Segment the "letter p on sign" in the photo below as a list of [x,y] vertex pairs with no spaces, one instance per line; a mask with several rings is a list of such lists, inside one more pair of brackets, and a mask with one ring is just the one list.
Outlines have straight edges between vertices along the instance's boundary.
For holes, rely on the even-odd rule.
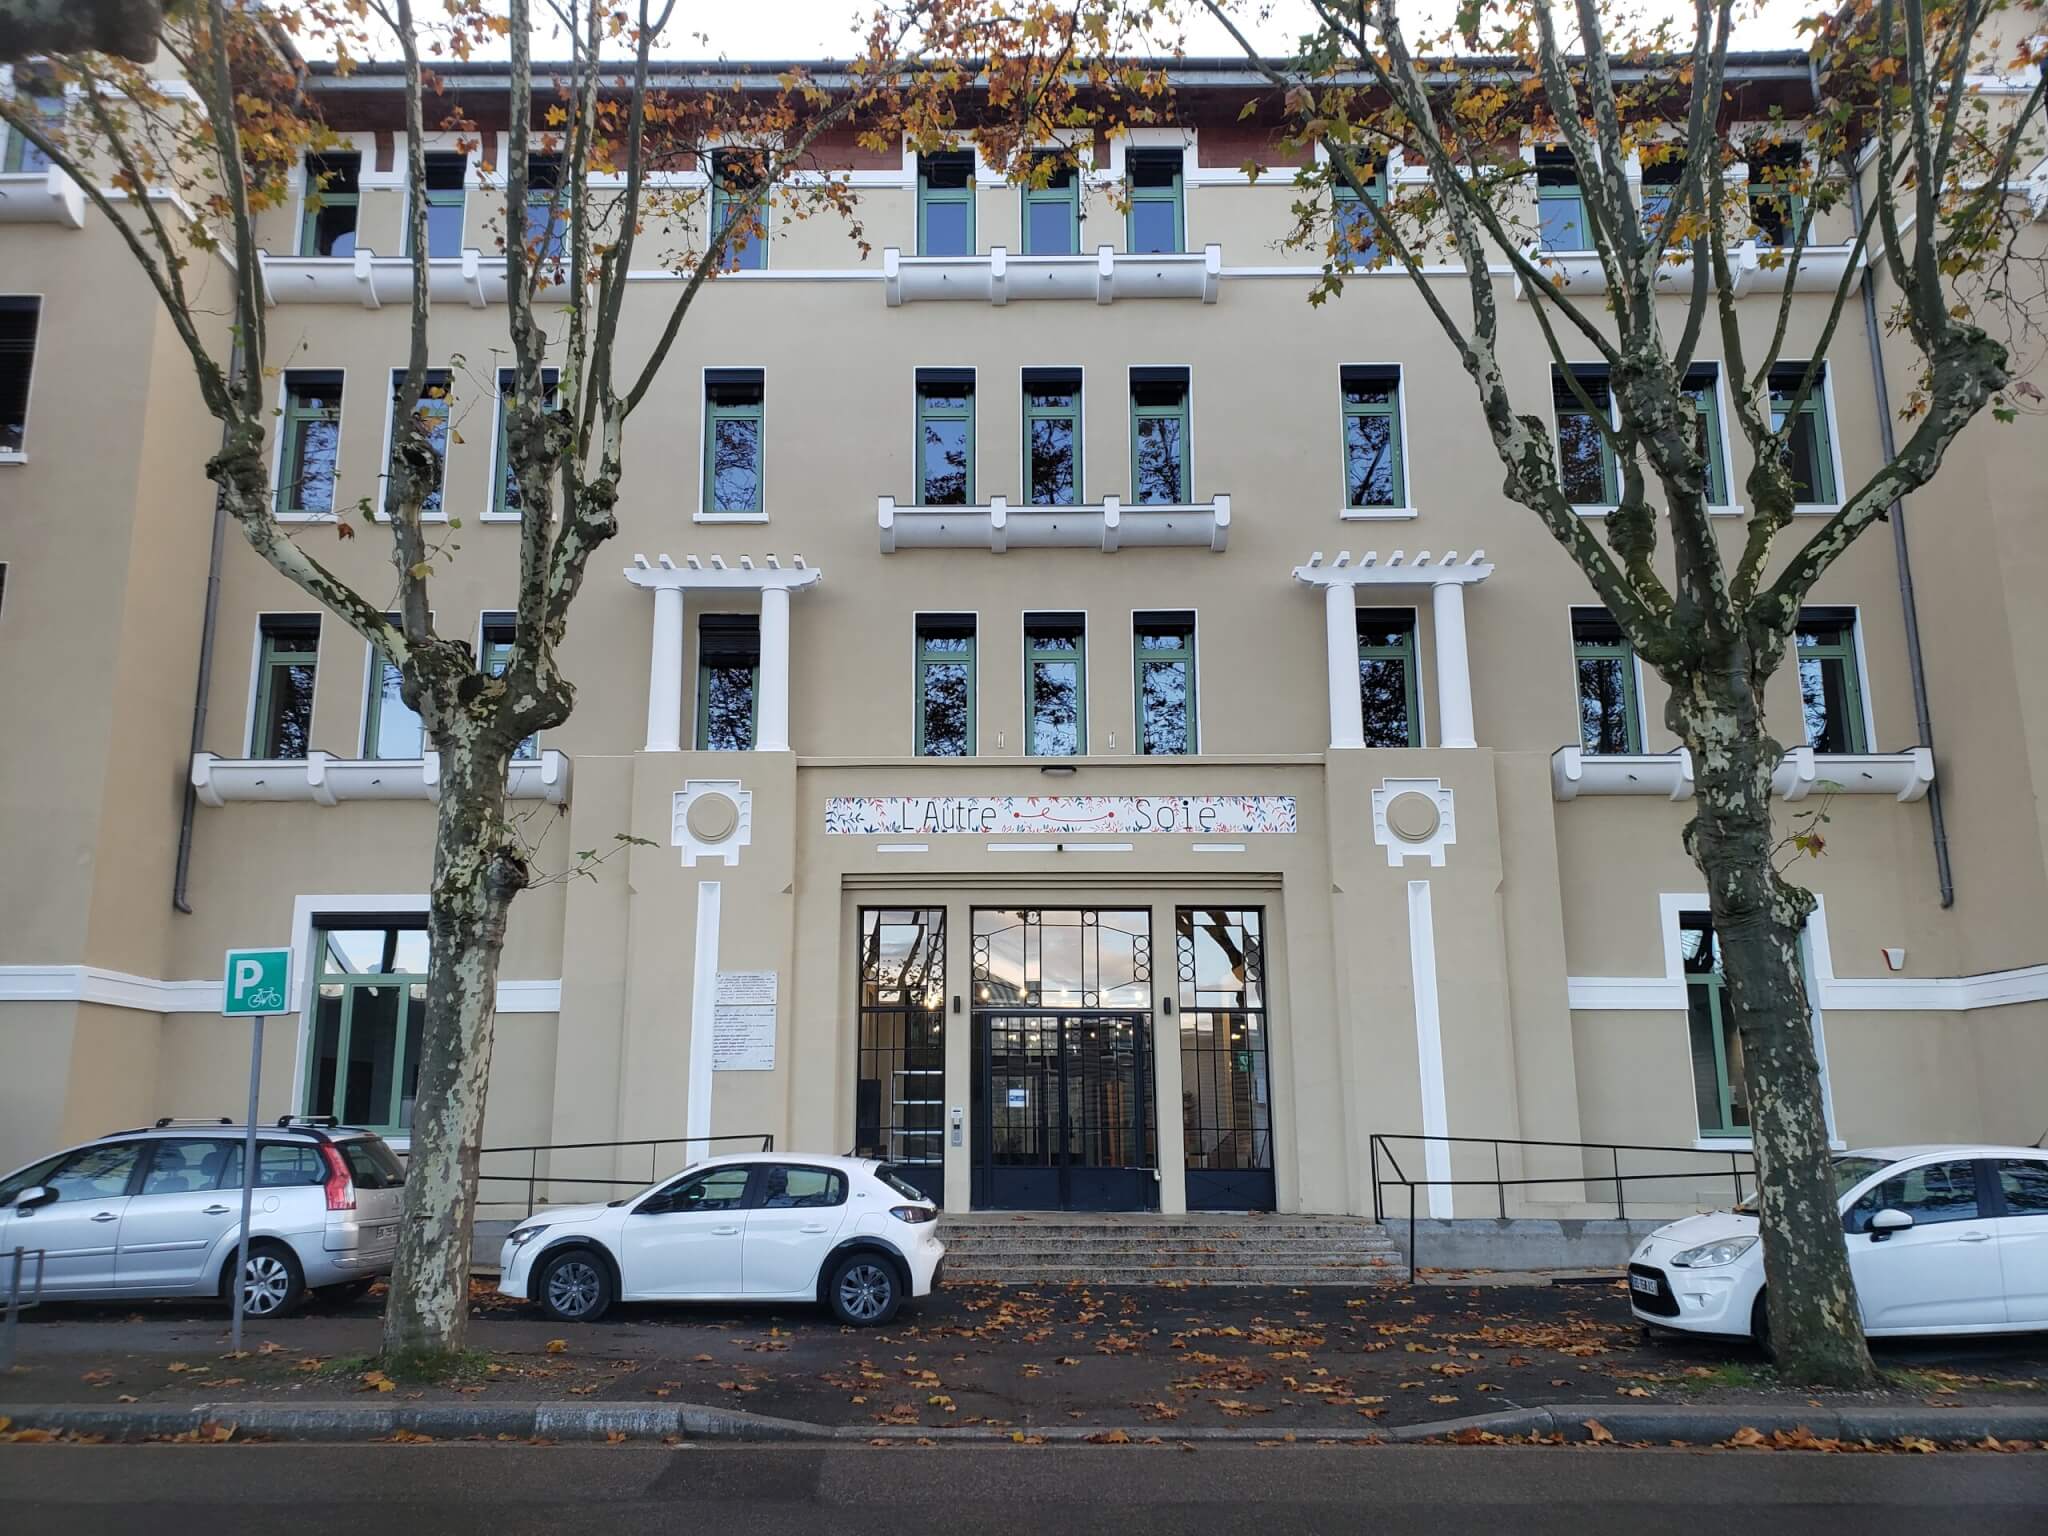
[[223,1013],[227,1016],[263,1016],[286,1012],[289,993],[290,950],[285,948],[269,949],[239,949],[227,951],[224,972]]

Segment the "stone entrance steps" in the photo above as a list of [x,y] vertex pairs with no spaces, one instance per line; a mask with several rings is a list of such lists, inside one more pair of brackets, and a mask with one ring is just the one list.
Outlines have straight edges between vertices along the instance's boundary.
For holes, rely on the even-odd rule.
[[944,1216],[941,1234],[947,1245],[946,1278],[950,1282],[1043,1286],[1071,1285],[1376,1285],[1405,1277],[1401,1250],[1380,1225],[1360,1218],[1222,1214],[1179,1217],[1124,1212],[1099,1216],[971,1213]]

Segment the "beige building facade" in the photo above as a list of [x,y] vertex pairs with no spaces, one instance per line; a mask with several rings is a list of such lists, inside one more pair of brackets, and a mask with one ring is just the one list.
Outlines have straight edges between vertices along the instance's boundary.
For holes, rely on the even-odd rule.
[[[1405,275],[1363,272],[1314,310],[1315,256],[1284,246],[1296,194],[1285,166],[1246,176],[1267,139],[1238,121],[1243,89],[1221,70],[1184,90],[1185,126],[1099,145],[1074,184],[1028,197],[972,159],[843,152],[872,254],[830,218],[783,222],[702,295],[628,439],[620,528],[577,604],[565,658],[577,712],[515,765],[509,792],[545,871],[634,838],[583,878],[551,880],[518,898],[502,968],[486,1141],[493,1148],[772,1135],[778,1147],[884,1155],[954,1207],[1371,1212],[1376,1133],[1684,1148],[1646,1204],[1689,1204],[1748,1144],[1739,1047],[1723,1014],[1701,878],[1682,848],[1689,766],[1662,720],[1662,696],[1533,515],[1509,502],[1469,384]],[[294,992],[266,1032],[264,1113],[334,1113],[405,1138],[422,1006],[434,764],[376,657],[229,535],[212,564],[211,424],[179,346],[110,230],[57,175],[11,155],[0,188],[0,422],[0,1163],[155,1116],[239,1113],[247,1032],[219,1016],[227,946],[291,945]],[[1824,810],[1827,853],[1795,870],[1821,897],[1805,950],[1833,1133],[1841,1142],[2032,1141],[2048,1129],[2048,683],[2041,671],[2048,467],[2037,432],[1982,419],[1906,515],[1919,633],[1909,631],[1891,530],[1866,536],[1822,582],[1793,664],[1770,684],[1784,829]],[[374,73],[316,83],[346,135],[317,206],[278,210],[265,232],[281,505],[301,540],[370,594],[388,588],[389,550],[373,524],[406,325],[397,93]],[[505,507],[495,422],[504,330],[501,191],[452,137],[436,143],[433,350],[451,391],[435,623],[488,649],[515,597],[518,511]],[[1881,461],[1879,380],[1902,401],[1911,368],[1851,310],[1833,339],[1818,408],[1802,428],[1803,534]],[[1522,407],[1554,421],[1589,518],[1605,499],[1529,309],[1501,271],[1504,343]],[[1485,1182],[1424,1197],[1427,1215],[1495,1215],[1492,1149],[1393,1143],[1408,1174]],[[1788,358],[1806,359],[1845,257],[1833,229],[1797,275]],[[1714,368],[1699,391],[1736,549],[1747,464]],[[655,268],[632,291],[623,345],[644,348],[676,288]],[[622,1177],[649,1166],[646,1150],[536,1155],[542,1171]],[[1738,307],[1760,346],[1788,275],[1761,264]],[[1805,59],[1756,57],[1745,88],[1796,105]],[[1597,1186],[1510,1190],[1506,1210],[1589,1210]],[[1508,1176],[1574,1172],[1581,1154],[1509,1149]],[[1568,199],[1528,212],[1568,252]],[[491,85],[456,77],[486,123]],[[1463,276],[1433,277],[1456,313]]]

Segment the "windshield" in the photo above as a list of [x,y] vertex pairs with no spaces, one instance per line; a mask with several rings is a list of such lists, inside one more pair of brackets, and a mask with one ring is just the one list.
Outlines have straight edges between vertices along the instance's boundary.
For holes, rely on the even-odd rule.
[[395,1154],[388,1144],[379,1137],[366,1136],[337,1143],[358,1189],[371,1190],[397,1189],[404,1185],[404,1171]]
[[[1887,1166],[1885,1160],[1864,1156],[1845,1156],[1832,1159],[1838,1201],[1863,1180]],[[1753,1194],[1733,1207],[1734,1211],[1741,1214],[1754,1215],[1758,1213],[1758,1197]]]

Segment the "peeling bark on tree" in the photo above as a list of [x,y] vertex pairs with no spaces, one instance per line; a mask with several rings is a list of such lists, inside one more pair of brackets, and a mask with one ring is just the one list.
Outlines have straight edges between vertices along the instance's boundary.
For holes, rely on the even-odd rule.
[[164,0],[0,0],[0,63],[20,62],[36,55],[97,50],[145,64],[155,58],[158,48],[158,30],[169,7]]

